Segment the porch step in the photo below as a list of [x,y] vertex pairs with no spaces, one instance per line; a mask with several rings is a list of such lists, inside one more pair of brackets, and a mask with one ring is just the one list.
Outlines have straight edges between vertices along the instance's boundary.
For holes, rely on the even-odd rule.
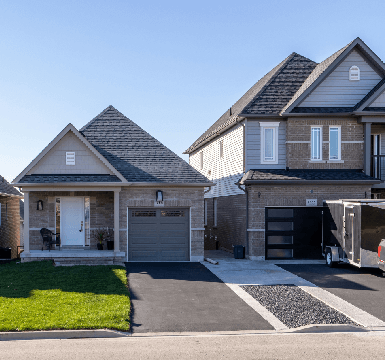
[[59,248],[62,250],[88,250],[91,248],[88,246],[84,246],[68,245],[64,245]]
[[54,262],[55,266],[64,266],[87,265],[119,265],[124,266],[124,261],[123,257],[114,257],[92,258],[64,258],[54,257]]

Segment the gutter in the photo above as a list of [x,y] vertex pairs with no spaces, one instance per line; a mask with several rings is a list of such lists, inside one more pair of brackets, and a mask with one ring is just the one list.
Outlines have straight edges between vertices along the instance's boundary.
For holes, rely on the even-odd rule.
[[379,184],[384,182],[380,180],[322,180],[247,180],[243,182],[244,185],[263,184],[305,184],[330,184],[337,185],[341,184],[352,185],[360,185]]
[[63,182],[59,183],[12,183],[12,185],[19,188],[26,187],[38,187],[40,188],[45,186],[50,187],[102,187],[142,187],[204,187],[210,187],[215,185],[217,183],[179,183],[145,182],[130,182],[125,183],[111,182]]
[[245,184],[245,189],[241,188],[241,186],[239,182],[238,182],[234,184],[246,194],[246,224],[245,237],[245,241],[246,247],[245,254],[249,256],[249,241],[248,228],[249,220],[248,197],[248,191],[246,186]]

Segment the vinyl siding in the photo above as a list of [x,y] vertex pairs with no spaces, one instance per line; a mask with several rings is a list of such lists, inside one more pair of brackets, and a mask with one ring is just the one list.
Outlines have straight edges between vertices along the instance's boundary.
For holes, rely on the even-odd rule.
[[[358,51],[353,50],[341,64],[298,106],[301,107],[350,107],[355,105],[382,79],[375,70],[374,70]],[[349,68],[354,65],[358,66],[360,69],[360,81],[349,81]]]
[[[77,136],[70,131],[28,172],[28,175],[35,174],[112,174],[112,172],[89,150],[87,146],[78,139]],[[66,165],[66,152],[72,152],[75,151],[75,165]]]
[[[261,164],[261,132],[260,121],[248,120],[246,124],[246,170],[253,169],[284,169],[286,166],[286,121],[279,121],[278,134],[278,164],[266,165],[268,164]],[[267,122],[264,119],[263,122]]]
[[369,107],[385,107],[385,91],[380,95],[379,96],[372,104],[371,103]]
[[[211,190],[205,194],[205,198],[235,195],[240,194],[244,194],[234,183],[239,181],[243,174],[244,147],[243,136],[244,129],[242,124],[238,124],[200,149],[190,154],[189,161],[190,165],[192,166],[216,184]],[[223,141],[223,157],[220,157],[220,142]],[[200,158],[203,151],[203,169],[201,169]]]

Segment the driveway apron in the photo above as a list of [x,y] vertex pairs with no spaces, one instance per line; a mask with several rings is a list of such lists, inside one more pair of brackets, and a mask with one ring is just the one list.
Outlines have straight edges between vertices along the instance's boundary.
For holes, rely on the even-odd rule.
[[202,264],[193,262],[130,262],[126,264],[132,304],[131,321],[133,333],[158,332],[195,332],[218,331],[254,330],[273,330],[272,326],[240,298],[223,282]]

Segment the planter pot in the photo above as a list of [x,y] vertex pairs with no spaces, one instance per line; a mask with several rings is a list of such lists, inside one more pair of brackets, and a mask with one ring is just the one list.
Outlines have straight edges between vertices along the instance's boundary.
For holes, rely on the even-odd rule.
[[97,245],[97,249],[99,250],[103,250],[103,244],[98,243]]
[[114,250],[114,241],[112,240],[108,240],[107,243],[107,249],[110,250]]

